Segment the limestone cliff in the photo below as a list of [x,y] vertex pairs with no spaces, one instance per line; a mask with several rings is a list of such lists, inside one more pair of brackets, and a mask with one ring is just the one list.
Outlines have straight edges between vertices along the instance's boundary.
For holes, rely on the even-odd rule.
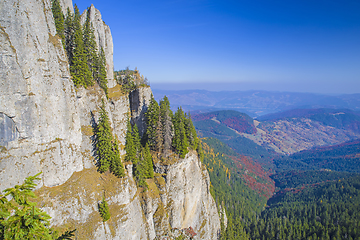
[[[179,235],[179,230],[190,227],[195,231],[197,239],[217,239],[220,228],[219,217],[215,202],[209,193],[209,178],[206,170],[194,153],[190,152],[185,159],[174,158],[170,163],[158,162],[156,166],[156,178],[148,180],[149,188],[146,192],[137,188],[132,175],[132,164],[126,163],[126,176],[120,180],[109,173],[101,174],[96,171],[94,152],[94,128],[97,123],[101,102],[103,98],[113,132],[119,140],[121,154],[125,153],[124,149],[127,118],[131,116],[131,121],[138,124],[140,132],[144,134],[146,127],[144,115],[152,93],[150,87],[141,87],[128,94],[123,93],[120,85],[110,85],[108,99],[97,85],[86,89],[82,87],[75,89],[70,76],[68,62],[60,39],[57,35],[51,10],[51,0],[24,1],[5,0],[0,3],[0,190],[22,182],[27,176],[42,172],[42,180],[37,191],[39,204],[52,216],[51,225],[58,229],[76,228],[77,239],[151,239],[167,236],[172,238]],[[109,35],[110,31],[102,21],[100,13],[93,6],[89,9],[93,14],[93,19],[101,22],[105,35],[98,34],[99,43],[108,47],[112,59],[112,41]],[[103,224],[98,211],[98,204],[104,195],[110,206],[111,219]],[[71,0],[61,0],[62,6],[72,6]]]
[[114,75],[113,52],[113,40],[109,25],[108,27],[102,19],[100,11],[93,6],[95,5],[91,5],[88,10],[84,11],[81,17],[81,22],[83,25],[86,20],[87,12],[90,14],[90,21],[94,29],[95,40],[99,51],[102,47],[105,53],[106,63],[106,67],[108,83],[108,88],[112,88],[116,85],[116,81],[114,79]]

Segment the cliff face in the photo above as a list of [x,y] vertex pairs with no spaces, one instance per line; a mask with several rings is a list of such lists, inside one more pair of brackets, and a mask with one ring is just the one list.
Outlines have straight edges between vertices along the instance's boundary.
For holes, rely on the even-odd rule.
[[0,1],[0,8],[0,103],[0,110],[2,117],[1,130],[2,145],[8,150],[2,149],[0,166],[1,172],[0,177],[1,189],[14,185],[27,176],[43,171],[43,185],[51,186],[65,182],[74,171],[79,171],[83,169],[82,160],[79,149],[81,142],[80,119],[77,108],[76,94],[70,77],[68,63],[60,40],[57,36],[51,10],[50,1],[34,1],[30,2],[24,1]]
[[88,10],[84,11],[81,17],[81,22],[83,25],[86,20],[87,12],[88,11],[90,15],[90,21],[94,29],[95,40],[97,45],[98,50],[103,49],[105,54],[106,62],[106,67],[108,83],[108,88],[115,87],[116,83],[114,79],[114,75],[113,52],[113,40],[109,25],[108,27],[102,19],[100,11],[93,6],[95,5],[91,5]]
[[[145,192],[137,188],[132,175],[132,165],[128,164],[125,178],[119,179],[110,174],[101,174],[96,171],[94,152],[94,128],[97,123],[102,99],[104,99],[113,132],[119,140],[120,152],[124,154],[126,123],[129,116],[132,122],[138,124],[141,134],[147,130],[144,117],[151,95],[151,89],[147,87],[140,88],[124,96],[119,85],[110,85],[108,101],[101,89],[96,85],[87,89],[74,87],[70,76],[68,62],[60,39],[57,35],[51,10],[51,0],[25,1],[6,0],[0,2],[0,187],[1,191],[22,181],[28,176],[43,172],[37,191],[39,204],[52,216],[51,225],[56,228],[76,228],[77,239],[152,239],[163,236],[175,237],[180,233],[175,228],[181,229],[191,227],[195,230],[198,239],[216,239],[220,226],[219,218],[214,201],[209,193],[209,178],[205,169],[194,153],[189,153],[185,159],[178,159],[170,163],[157,163],[156,177],[148,181],[149,189]],[[110,31],[102,21],[100,13],[92,6],[90,10],[94,20],[101,23],[104,30],[105,38],[98,33],[99,45],[104,44],[110,49],[112,59],[112,41],[109,35]],[[98,204],[104,195],[110,206],[111,219],[103,224],[98,211]],[[72,6],[71,0],[62,0],[62,6]],[[101,39],[106,39],[102,44]]]

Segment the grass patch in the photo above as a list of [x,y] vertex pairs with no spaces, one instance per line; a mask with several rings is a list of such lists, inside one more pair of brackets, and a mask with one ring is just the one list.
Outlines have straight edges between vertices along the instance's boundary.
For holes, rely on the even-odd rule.
[[93,128],[92,126],[88,125],[84,126],[81,126],[81,131],[84,135],[88,136],[92,136],[94,135]]
[[108,97],[114,100],[115,100],[123,96],[125,96],[125,94],[122,89],[122,86],[118,84],[115,87],[108,89]]

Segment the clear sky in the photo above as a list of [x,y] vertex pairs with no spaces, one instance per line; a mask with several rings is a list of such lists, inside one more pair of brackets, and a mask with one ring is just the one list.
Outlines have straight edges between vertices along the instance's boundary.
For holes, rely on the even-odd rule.
[[174,86],[181,88],[200,88],[212,90],[247,90],[251,89],[329,93],[360,93],[360,0],[265,0],[157,0],[153,1],[135,0],[120,1],[116,0],[72,0],[78,6],[81,12],[93,3],[101,11],[104,22],[110,26],[114,42],[114,58],[115,70],[125,69],[128,65],[132,69],[136,67],[148,78],[152,86],[167,88]]

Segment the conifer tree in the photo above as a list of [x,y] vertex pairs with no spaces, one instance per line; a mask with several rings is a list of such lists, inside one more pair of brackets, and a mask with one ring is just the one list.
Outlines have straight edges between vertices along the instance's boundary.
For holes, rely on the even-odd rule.
[[74,43],[74,17],[70,10],[70,8],[67,8],[67,12],[64,24],[65,42],[65,48],[68,59],[69,64],[71,67],[73,59]]
[[99,123],[97,127],[96,138],[96,143],[97,155],[99,159],[98,166],[99,164],[99,172],[103,173],[109,169],[114,157],[113,146],[112,140],[113,140],[108,116],[107,115],[105,108],[105,104],[103,100],[102,101],[102,105],[100,111],[100,118]]
[[99,208],[99,212],[103,220],[103,222],[105,222],[110,219],[111,215],[110,214],[108,205],[105,199],[105,197],[103,197],[101,204],[100,202],[98,206]]
[[137,158],[139,158],[139,153],[141,152],[142,144],[141,146],[141,141],[138,128],[136,124],[134,124],[133,129],[133,133],[132,131],[133,136],[133,140],[136,153]]
[[141,187],[147,188],[148,185],[147,184],[145,180],[146,178],[147,173],[146,164],[144,160],[144,153],[142,148],[138,154],[138,160],[136,164],[134,164],[134,173],[136,180],[138,186]]
[[146,167],[146,178],[152,178],[154,177],[153,162],[152,158],[148,144],[146,144],[144,148],[144,153],[143,155]]
[[166,153],[170,151],[172,146],[172,142],[174,134],[174,129],[172,120],[173,116],[173,114],[170,107],[170,103],[167,97],[165,95],[164,97],[160,102],[160,113],[161,121],[163,144],[164,153]]
[[185,123],[186,135],[189,142],[189,146],[193,149],[195,150],[197,149],[198,141],[196,130],[193,124],[190,113],[190,111],[187,115],[185,112]]
[[108,95],[107,81],[106,64],[106,60],[104,51],[102,47],[100,49],[97,65],[97,81],[99,85],[105,92],[106,96]]
[[87,59],[87,65],[91,72],[91,78],[88,85],[92,85],[95,78],[96,80],[97,78],[98,73],[97,69],[97,66],[99,61],[98,56],[96,43],[95,39],[94,30],[91,22],[90,21],[90,9],[89,7],[87,12],[86,19],[86,20],[83,27],[83,36],[84,48]]
[[61,37],[63,45],[65,46],[65,42],[64,25],[64,16],[60,5],[59,0],[53,0],[52,3],[52,11],[55,23],[57,34]]
[[120,178],[125,176],[125,172],[124,167],[121,161],[120,156],[119,150],[118,147],[118,142],[115,136],[113,143],[113,155],[111,165],[111,172],[116,176]]
[[159,151],[157,141],[157,134],[159,122],[160,111],[159,106],[157,102],[154,98],[152,94],[151,98],[146,114],[145,112],[147,126],[146,133],[146,139],[150,149],[154,151]]
[[49,228],[49,221],[51,218],[47,213],[36,207],[36,202],[31,201],[37,197],[33,192],[37,184],[33,181],[41,179],[37,177],[42,173],[37,174],[37,175],[26,178],[24,183],[20,185],[16,185],[15,187],[6,189],[2,192],[0,192],[0,239],[12,239],[19,240],[34,239],[32,240],[54,239],[58,240],[65,239],[71,239],[74,235],[75,230],[69,231],[66,232],[59,237],[57,233],[52,232]]
[[181,158],[184,158],[185,156],[188,152],[188,140],[186,134],[184,120],[185,122],[185,118],[184,113],[181,107],[179,107],[174,116],[173,121],[175,133],[175,135],[173,139],[173,146]]
[[136,148],[134,144],[134,138],[132,132],[132,126],[129,119],[128,119],[127,124],[126,140],[125,147],[126,152],[125,159],[127,161],[131,161],[129,162],[135,163],[137,162],[136,157]]
[[83,38],[83,34],[82,27],[80,21],[81,16],[79,10],[75,3],[74,9],[75,11],[73,23],[74,28],[73,49],[73,53],[72,60],[70,68],[70,72],[72,76],[75,86],[84,86],[85,88],[89,85],[91,85],[91,81],[92,75],[89,68],[87,64],[87,59],[84,46]]

